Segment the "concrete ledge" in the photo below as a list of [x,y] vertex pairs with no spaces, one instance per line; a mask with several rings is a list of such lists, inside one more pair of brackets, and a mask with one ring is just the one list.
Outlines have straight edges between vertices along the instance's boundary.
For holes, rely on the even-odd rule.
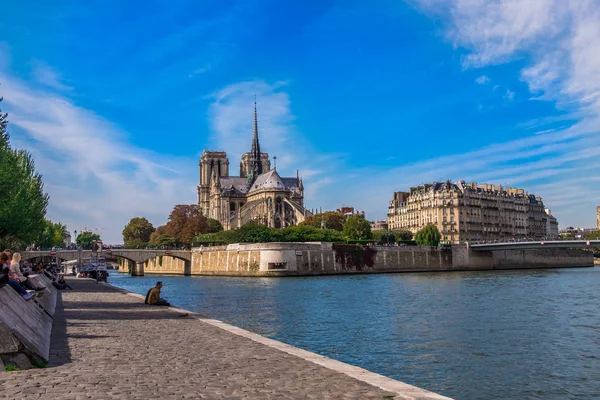
[[37,275],[30,275],[29,280],[37,287],[45,286],[43,287],[47,288],[42,292],[38,292],[36,299],[31,300],[40,306],[51,316],[53,316],[55,312],[57,299],[57,290],[52,284],[51,280],[43,274]]
[[[224,330],[239,336],[243,337],[297,357],[351,377],[387,391],[396,394],[396,399],[411,400],[452,400],[451,398],[440,395],[412,385],[407,384],[379,374],[314,353],[289,345],[228,324],[221,321],[207,318],[197,313],[175,307],[169,307],[169,309],[182,313],[186,313],[202,322]],[[139,298],[143,302],[146,297],[111,285],[107,283],[101,283],[115,289],[125,294]]]
[[[40,357],[45,360],[49,359],[51,333],[52,329],[52,318],[43,308],[32,299],[27,301],[11,287],[7,285],[0,289],[0,322],[22,345],[31,354]],[[55,292],[48,295],[56,297]],[[56,299],[53,300],[55,305]]]

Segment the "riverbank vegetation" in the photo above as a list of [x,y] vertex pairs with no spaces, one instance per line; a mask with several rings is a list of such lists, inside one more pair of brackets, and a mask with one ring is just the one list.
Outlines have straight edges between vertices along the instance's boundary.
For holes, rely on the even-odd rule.
[[66,225],[59,223],[54,223],[45,218],[49,197],[44,191],[42,177],[36,170],[34,160],[28,151],[11,147],[8,129],[8,114],[0,111],[0,173],[0,193],[2,193],[2,200],[0,204],[0,249],[9,248],[15,250],[20,250],[32,245],[39,247],[63,246],[67,235]]
[[[237,229],[201,235],[195,238],[193,245],[222,245],[236,243],[282,242],[324,242],[343,243],[392,245],[396,243],[407,244],[414,244],[411,231],[371,231],[369,224],[361,215],[354,215],[346,218],[341,213],[329,212],[309,217],[304,223],[279,229],[271,228],[255,222],[248,223]],[[323,219],[330,222],[322,223]]]
[[146,218],[140,217],[132,218],[122,231],[125,248],[135,248],[156,247],[160,248],[169,247],[190,247],[197,236],[205,234],[215,233],[224,230],[219,221],[203,216],[198,205],[176,205],[171,212],[166,224],[155,228]]

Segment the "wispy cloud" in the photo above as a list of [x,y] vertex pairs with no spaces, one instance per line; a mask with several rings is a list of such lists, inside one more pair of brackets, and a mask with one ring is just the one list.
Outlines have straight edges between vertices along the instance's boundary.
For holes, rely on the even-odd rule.
[[509,89],[507,89],[505,94],[504,97],[505,98],[511,101],[513,101],[515,97],[515,92],[514,92]]
[[196,69],[191,72],[188,76],[188,78],[192,78],[198,75],[200,75],[212,69],[212,66],[207,64],[207,65],[204,66]]
[[490,78],[485,75],[481,75],[481,76],[475,79],[475,82],[481,85],[483,85],[487,84],[491,82]]
[[[439,178],[486,180],[513,185],[523,185],[529,190],[545,197],[547,205],[556,208],[555,213],[563,224],[593,225],[595,205],[600,197],[600,185],[592,183],[600,166],[600,75],[600,42],[592,38],[600,37],[600,3],[591,1],[565,0],[549,0],[532,2],[507,0],[413,0],[422,10],[446,21],[447,37],[455,44],[467,51],[462,63],[467,69],[504,63],[517,59],[525,59],[528,63],[519,76],[529,85],[530,90],[547,100],[554,101],[558,107],[567,107],[577,122],[568,127],[548,129],[542,134],[532,133],[530,137],[492,145],[472,152],[447,156],[397,168],[382,174],[371,174],[368,180],[369,192],[384,200],[378,193],[391,192],[390,186],[397,190]],[[364,207],[381,215],[380,211],[368,202]],[[505,97],[512,100],[515,96],[513,91],[507,90]],[[487,83],[481,76],[476,83]]]
[[68,92],[74,89],[70,86],[66,85],[61,82],[61,78],[57,72],[53,68],[46,64],[40,61],[34,62],[33,75],[36,80],[43,85],[50,88],[65,92]]
[[253,118],[254,96],[256,96],[258,115],[258,128],[262,151],[268,152],[271,159],[276,155],[278,168],[284,170],[297,168],[298,163],[305,158],[304,154],[298,150],[304,145],[302,136],[296,129],[294,125],[295,117],[291,110],[290,99],[285,90],[288,82],[277,82],[270,84],[261,80],[236,83],[228,86],[209,96],[215,100],[211,105],[209,111],[212,136],[211,145],[218,149],[227,151],[231,162],[237,162],[242,154],[250,150],[253,132]]
[[0,71],[0,93],[4,98],[3,107],[10,115],[9,128],[13,145],[18,148],[27,148],[34,156],[38,171],[43,175],[46,189],[51,198],[48,215],[51,219],[65,223],[71,231],[89,227],[107,228],[102,234],[107,242],[118,243],[122,241],[121,231],[130,218],[143,215],[156,224],[164,223],[173,204],[195,202],[196,160],[181,159],[130,145],[126,139],[126,134],[117,127],[100,116],[75,104],[67,98],[52,92],[34,88],[13,76],[7,71]]

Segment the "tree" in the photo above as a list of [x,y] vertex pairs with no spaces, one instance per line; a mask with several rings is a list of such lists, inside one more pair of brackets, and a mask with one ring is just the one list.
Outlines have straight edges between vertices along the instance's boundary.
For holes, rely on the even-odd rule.
[[0,247],[21,248],[36,241],[40,236],[45,227],[44,219],[48,202],[48,195],[44,193],[42,178],[40,174],[36,172],[34,162],[30,154],[24,150],[15,150],[10,147],[9,135],[7,129],[8,123],[7,114],[0,111],[0,167],[0,193],[2,193],[2,200],[0,204]]
[[413,239],[413,234],[411,231],[407,230],[400,230],[396,231],[392,231],[392,233],[394,233],[398,241],[408,241]]
[[39,237],[35,242],[37,246],[41,248],[62,247],[64,246],[65,240],[67,233],[66,225],[60,223],[54,223],[49,220],[44,220],[44,224],[43,229]]
[[173,209],[169,217],[169,220],[165,227],[165,233],[170,236],[179,239],[183,245],[189,246],[195,237],[208,232],[208,224],[207,219],[202,213],[198,205],[176,205]]
[[83,232],[77,236],[76,242],[77,246],[82,248],[88,250],[92,248],[93,241],[101,239],[99,234],[90,232]]
[[372,231],[372,235],[374,240],[379,244],[395,244],[397,239],[395,233],[389,231],[385,231],[380,230],[376,231]]
[[441,237],[440,233],[435,224],[429,224],[417,232],[415,239],[418,245],[425,246],[436,246],[439,244]]
[[298,225],[303,226],[312,226],[318,228],[322,228],[331,229],[339,231],[342,231],[345,223],[345,218],[343,214],[338,212],[324,212],[326,213],[321,213],[308,217],[302,222]]
[[223,226],[218,220],[210,218],[207,221],[207,233],[215,233],[223,231]]
[[358,214],[356,214],[348,217],[345,222],[343,228],[342,232],[345,237],[352,240],[367,240],[372,238],[372,234],[369,222],[365,220],[365,218]]
[[155,230],[152,224],[144,217],[133,217],[122,231],[125,248],[142,248],[146,246],[150,240],[150,236]]

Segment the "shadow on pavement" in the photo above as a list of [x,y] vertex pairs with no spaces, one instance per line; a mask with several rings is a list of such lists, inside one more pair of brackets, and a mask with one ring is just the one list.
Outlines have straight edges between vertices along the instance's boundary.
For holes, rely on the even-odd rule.
[[50,348],[50,358],[48,362],[48,367],[53,367],[65,364],[71,362],[71,354],[68,342],[67,331],[67,321],[64,314],[64,309],[62,299],[62,292],[57,292],[57,301],[55,313],[53,319],[53,323]]

